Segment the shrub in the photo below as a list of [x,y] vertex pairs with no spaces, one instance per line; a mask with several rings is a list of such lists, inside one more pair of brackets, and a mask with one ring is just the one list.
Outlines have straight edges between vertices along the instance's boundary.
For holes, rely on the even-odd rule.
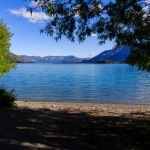
[[2,88],[0,90],[0,106],[9,107],[15,106],[14,105],[14,103],[16,99],[16,97],[14,93],[14,90],[9,91],[9,92]]

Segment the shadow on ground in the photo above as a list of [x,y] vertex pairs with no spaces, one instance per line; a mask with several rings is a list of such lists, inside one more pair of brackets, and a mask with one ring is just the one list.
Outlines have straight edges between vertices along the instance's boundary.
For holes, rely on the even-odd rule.
[[150,149],[150,116],[144,119],[141,117],[136,117],[122,116],[118,117],[108,116],[101,116],[97,117],[84,113],[70,113],[66,111],[54,111],[46,109],[41,109],[35,110],[25,109],[4,109],[0,110],[0,149],[5,150],[16,150],[29,149],[27,150],[44,149],[66,149],[77,150],[81,149],[92,150],[96,149],[101,150],[106,149],[123,149]]

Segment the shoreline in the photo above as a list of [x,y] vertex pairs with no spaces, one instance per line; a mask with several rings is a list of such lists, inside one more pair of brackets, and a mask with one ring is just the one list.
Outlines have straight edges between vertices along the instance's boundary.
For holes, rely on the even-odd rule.
[[129,114],[150,114],[150,105],[148,104],[120,104],[108,103],[110,104],[105,103],[81,102],[69,102],[47,101],[40,101],[22,100],[18,100],[17,99],[16,104],[19,108],[23,108],[36,109],[48,109],[56,111],[59,110],[67,111],[72,112],[84,112],[92,114],[101,115],[103,114],[107,115],[114,114],[118,115]]
[[39,102],[46,103],[44,102],[49,103],[49,102],[52,103],[54,102],[59,103],[76,103],[91,104],[108,104],[112,105],[110,104],[117,105],[149,105],[150,107],[150,103],[130,103],[126,102],[128,103],[118,102],[119,103],[115,102],[107,102],[109,103],[105,102],[93,101],[73,101],[65,100],[67,101],[63,100],[59,101],[61,100],[39,100],[25,99],[19,99],[15,101],[33,102]]

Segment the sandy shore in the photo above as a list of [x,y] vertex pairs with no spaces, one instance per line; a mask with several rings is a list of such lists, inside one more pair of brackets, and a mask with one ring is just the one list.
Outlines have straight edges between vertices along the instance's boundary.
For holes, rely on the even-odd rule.
[[16,102],[18,107],[23,108],[38,109],[49,109],[54,111],[63,110],[73,112],[84,112],[92,114],[101,115],[115,115],[132,114],[150,114],[150,105],[146,105],[130,104],[110,104],[92,103],[72,102],[53,102],[35,101],[29,101],[25,100],[27,101],[18,101]]

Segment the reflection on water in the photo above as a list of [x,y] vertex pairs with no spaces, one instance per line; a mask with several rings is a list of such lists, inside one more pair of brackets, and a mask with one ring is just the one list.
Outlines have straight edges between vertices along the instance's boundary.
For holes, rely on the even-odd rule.
[[150,97],[149,99],[150,91],[150,73],[143,72],[139,71],[135,68],[122,64],[76,64],[18,64],[17,70],[12,70],[9,74],[5,75],[1,81],[1,84],[9,89],[15,89],[18,99],[43,100],[73,101],[82,101],[95,102],[93,101],[112,103],[141,103],[150,104]]

